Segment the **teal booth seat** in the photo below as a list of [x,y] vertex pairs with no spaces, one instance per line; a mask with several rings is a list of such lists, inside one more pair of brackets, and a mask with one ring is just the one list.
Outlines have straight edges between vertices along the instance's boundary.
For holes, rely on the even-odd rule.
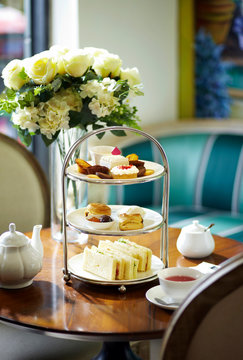
[[[153,129],[153,135],[160,143],[165,151],[169,162],[170,174],[169,215],[168,221],[169,226],[181,228],[196,219],[206,226],[214,222],[213,233],[243,242],[243,178],[242,174],[243,164],[243,123],[227,121],[223,122],[214,121],[195,122],[191,123],[186,122],[176,126],[172,124],[165,126],[161,124],[158,129]],[[163,178],[155,181],[137,185],[132,185],[111,189],[110,198],[110,203],[118,199],[118,202],[129,205],[135,204],[153,209],[160,212],[161,208],[162,186]],[[121,147],[123,155],[134,153],[138,154],[140,159],[144,159],[161,163],[162,159],[158,148],[146,138],[140,137]]]

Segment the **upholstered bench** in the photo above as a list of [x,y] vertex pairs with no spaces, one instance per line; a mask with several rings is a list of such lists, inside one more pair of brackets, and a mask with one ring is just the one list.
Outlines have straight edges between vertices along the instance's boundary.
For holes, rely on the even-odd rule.
[[[197,121],[193,122],[180,122],[157,125],[146,131],[155,136],[165,150],[169,163],[170,173],[169,217],[168,222],[171,227],[181,227],[190,223],[197,218],[205,227],[214,222],[212,233],[232,238],[243,242],[243,178],[242,174],[243,164],[243,123],[236,121]],[[162,179],[139,185],[122,186],[117,189],[112,189],[109,202],[114,203],[118,201],[124,204],[135,204],[161,211]],[[161,162],[161,156],[156,146],[145,138],[140,136],[133,138],[129,136],[120,143],[123,154],[137,153],[140,158],[157,162]]]

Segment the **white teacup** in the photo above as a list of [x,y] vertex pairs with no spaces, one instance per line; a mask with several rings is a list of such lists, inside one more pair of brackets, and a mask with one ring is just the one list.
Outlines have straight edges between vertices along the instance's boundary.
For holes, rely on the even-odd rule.
[[105,146],[96,146],[92,147],[89,151],[91,158],[94,164],[99,165],[100,165],[100,161],[101,157],[106,155],[110,155],[114,148],[114,146],[107,146],[103,145]]
[[159,271],[158,274],[160,285],[166,295],[175,301],[182,301],[192,290],[195,286],[199,284],[202,279],[204,274],[199,271],[195,269],[192,269],[188,267],[172,267],[170,268],[166,268]]

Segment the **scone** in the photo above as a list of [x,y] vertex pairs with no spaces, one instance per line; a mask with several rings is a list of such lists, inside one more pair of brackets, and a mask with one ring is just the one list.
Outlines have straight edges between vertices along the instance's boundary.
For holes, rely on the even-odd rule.
[[132,207],[123,208],[121,212],[118,214],[119,224],[119,229],[122,231],[126,231],[133,230],[142,229],[144,225],[143,222],[143,218],[145,214],[145,212],[141,207],[135,206],[130,206]]
[[115,179],[126,179],[137,178],[138,172],[139,172],[138,168],[132,165],[123,166],[123,165],[121,166],[116,166],[112,168],[110,172],[114,180]]
[[87,220],[96,222],[100,222],[102,221],[102,217],[106,217],[108,221],[109,221],[113,220],[110,218],[111,214],[111,209],[108,205],[99,203],[90,203],[86,208],[84,212]]

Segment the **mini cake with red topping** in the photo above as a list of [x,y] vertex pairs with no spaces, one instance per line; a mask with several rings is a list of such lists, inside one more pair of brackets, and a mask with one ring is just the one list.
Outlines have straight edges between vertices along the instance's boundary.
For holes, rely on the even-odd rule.
[[120,165],[114,167],[110,170],[111,174],[114,179],[125,179],[136,178],[139,171],[138,168],[133,165]]

